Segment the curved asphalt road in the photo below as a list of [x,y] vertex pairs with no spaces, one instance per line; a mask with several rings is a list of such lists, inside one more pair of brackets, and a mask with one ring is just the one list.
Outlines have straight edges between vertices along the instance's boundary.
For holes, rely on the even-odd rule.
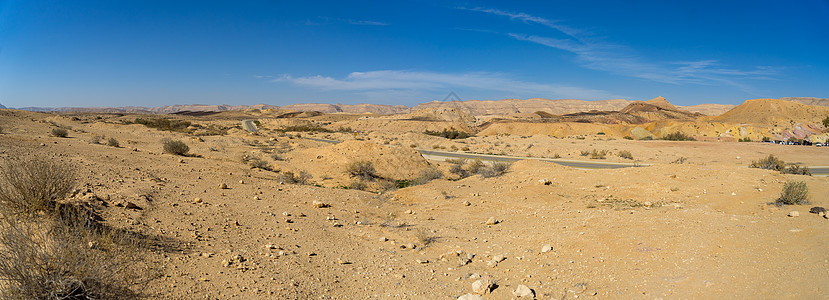
[[[508,162],[513,162],[526,159],[533,159],[552,162],[562,165],[580,169],[610,169],[641,166],[650,166],[650,164],[616,163],[612,162],[593,162],[570,160],[540,158],[479,154],[463,153],[436,151],[417,149],[426,159],[439,160],[444,160],[448,158],[479,159],[487,161]],[[811,173],[818,176],[825,176],[829,175],[829,166],[809,166]],[[316,141],[336,144],[338,141],[305,137],[308,139]]]

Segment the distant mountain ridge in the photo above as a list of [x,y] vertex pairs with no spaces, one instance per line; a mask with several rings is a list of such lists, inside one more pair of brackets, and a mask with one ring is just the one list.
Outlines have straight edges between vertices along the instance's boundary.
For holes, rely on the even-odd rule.
[[5,105],[0,104],[0,109],[5,109],[8,107],[3,106]]
[[[472,116],[544,112],[555,115],[561,115],[593,111],[620,111],[632,103],[643,102],[620,99],[600,100],[590,101],[571,99],[553,99],[531,98],[526,100],[518,99],[450,101],[434,101],[418,104],[412,107],[401,105],[369,104],[345,104],[301,103],[282,106],[277,106],[265,104],[245,105],[210,105],[198,104],[151,107],[128,106],[122,107],[58,107],[54,108],[32,107],[18,108],[24,110],[42,112],[54,111],[59,112],[137,113],[175,113],[185,111],[225,111],[255,109],[280,109],[301,112],[315,111],[325,113],[346,113],[355,114],[370,113],[384,115],[405,114],[424,109],[435,108],[456,109]],[[691,106],[675,106],[669,103],[665,98],[658,97],[645,102],[673,111],[678,109],[710,116],[718,116],[734,108],[736,105],[710,104],[703,104]],[[808,105],[829,106],[829,98],[791,97],[785,97],[780,100]]]

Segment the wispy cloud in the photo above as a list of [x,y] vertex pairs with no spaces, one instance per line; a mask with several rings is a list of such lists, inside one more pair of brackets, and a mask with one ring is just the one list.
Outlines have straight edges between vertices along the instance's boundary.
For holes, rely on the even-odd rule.
[[605,91],[565,85],[548,84],[524,81],[515,79],[505,74],[485,72],[457,73],[446,73],[393,70],[380,70],[382,71],[354,72],[341,79],[324,76],[293,77],[288,75],[275,79],[276,82],[288,82],[301,86],[329,91],[346,91],[369,92],[375,93],[385,91],[390,92],[404,90],[416,90],[443,91],[461,88],[488,91],[496,91],[520,94],[528,94],[552,98],[603,99],[622,98]]
[[376,26],[388,26],[388,23],[370,20],[358,20],[342,18],[319,17],[314,21],[310,20],[306,20],[305,25],[312,26],[329,25],[327,24],[341,23],[353,25]]
[[734,86],[751,93],[754,89],[746,84],[740,82],[747,79],[772,79],[777,73],[774,68],[760,66],[750,70],[743,70],[728,68],[716,60],[711,59],[694,61],[666,62],[656,62],[648,61],[635,54],[635,50],[627,46],[607,42],[589,32],[564,25],[557,21],[522,13],[516,13],[487,8],[458,8],[465,10],[506,17],[526,23],[538,24],[556,30],[550,33],[564,38],[554,38],[545,36],[510,33],[505,35],[517,40],[525,41],[573,53],[580,64],[587,68],[664,83],[677,84],[690,83],[707,85],[722,84]]

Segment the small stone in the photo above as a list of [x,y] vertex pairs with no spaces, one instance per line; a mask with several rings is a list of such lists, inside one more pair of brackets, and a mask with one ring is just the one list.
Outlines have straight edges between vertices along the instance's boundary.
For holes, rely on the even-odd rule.
[[535,296],[534,291],[525,285],[518,285],[515,291],[511,292],[516,297],[520,298],[527,297],[533,298]]
[[314,200],[312,203],[315,208],[325,208],[331,206],[328,204],[318,200]]
[[229,267],[231,264],[231,262],[227,260],[222,260],[221,264],[222,264],[223,267]]
[[810,209],[810,213],[818,214],[823,213],[825,214],[826,213],[826,209],[823,207],[816,206],[811,208]]
[[473,273],[469,275],[469,279],[476,279],[481,278],[481,275],[477,273]]
[[407,210],[403,213],[408,214],[414,214],[414,211],[411,210]]
[[548,252],[552,250],[552,246],[549,244],[547,244],[543,246],[541,252],[544,253]]
[[416,245],[412,243],[405,243],[407,244],[403,244],[402,243],[401,248],[406,249],[415,249]]
[[222,183],[218,185],[219,189],[228,189],[228,188],[227,184],[223,183]]
[[463,204],[465,206],[469,206],[472,204],[468,201],[464,201]]
[[493,257],[493,260],[499,262],[506,260],[506,257],[502,255],[497,255]]
[[380,242],[384,242],[389,240],[385,237],[380,237],[379,240]]
[[202,258],[203,257],[208,258],[212,257],[212,253],[201,253]]
[[789,217],[799,217],[799,212],[797,211],[790,211],[788,214]]
[[494,217],[490,217],[485,223],[485,225],[495,225],[499,223],[499,221]]
[[539,183],[545,185],[550,185],[553,183],[550,180],[546,179],[542,179],[538,180]]
[[459,300],[484,300],[484,298],[482,296],[469,293],[464,295],[463,295],[456,299]]
[[278,249],[279,247],[272,244],[268,244],[264,246],[266,247],[264,248],[269,249]]
[[243,184],[246,182],[244,180],[240,180],[239,183],[239,184]]
[[486,294],[490,292],[493,286],[494,285],[492,281],[488,279],[481,279],[476,281],[472,284],[472,286],[473,292],[477,294]]
[[416,262],[421,264],[425,264],[429,263],[429,260],[425,260],[417,259]]
[[125,206],[125,208],[129,209],[142,210],[142,208],[134,203],[130,202],[127,202]]
[[259,200],[262,199],[258,196],[254,196],[253,199],[255,200]]
[[193,202],[197,204],[202,203],[203,201],[202,199],[197,197],[198,198],[195,198]]

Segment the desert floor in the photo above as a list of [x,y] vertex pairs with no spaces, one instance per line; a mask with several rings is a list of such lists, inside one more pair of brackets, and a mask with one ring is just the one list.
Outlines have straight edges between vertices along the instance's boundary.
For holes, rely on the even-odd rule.
[[[228,135],[196,137],[134,125],[121,125],[94,119],[4,110],[0,116],[0,157],[35,155],[76,164],[81,184],[77,198],[95,201],[108,225],[170,240],[174,246],[135,257],[157,263],[161,275],[141,290],[151,299],[455,299],[472,291],[473,282],[486,277],[497,284],[486,299],[509,299],[518,285],[528,286],[538,299],[605,298],[627,299],[718,298],[816,299],[829,296],[829,220],[809,213],[810,206],[829,206],[829,177],[790,175],[746,167],[751,161],[773,154],[784,160],[815,166],[829,166],[829,148],[783,146],[758,143],[686,142],[609,140],[601,136],[562,139],[545,136],[487,136],[453,141],[417,133],[371,133],[358,135],[321,133],[309,136],[348,141],[334,145],[294,136],[232,132]],[[451,163],[424,160],[411,147],[449,151],[466,147],[472,152],[589,160],[579,152],[594,149],[610,151],[605,161],[633,162],[617,156],[619,151],[629,150],[636,161],[654,166],[608,170],[578,170],[532,159],[514,163],[505,174],[487,179],[477,175],[458,180],[448,172]],[[405,170],[430,167],[443,171],[445,177],[424,184],[380,193],[340,188],[353,179],[342,170],[351,154],[373,160],[381,174],[405,177],[414,174]],[[812,205],[773,206],[785,182],[806,181]],[[200,157],[184,157],[161,153],[163,138],[181,139]],[[311,173],[311,184],[289,184],[280,175],[287,171]],[[262,157],[274,171],[251,167],[241,159],[246,156]],[[95,135],[119,140],[120,148],[90,142]],[[48,136],[54,126],[71,127],[68,139]],[[268,155],[281,148],[280,161]],[[128,201],[141,209],[126,209]],[[799,211],[799,217],[788,217],[790,211]],[[685,163],[672,163],[685,156]]]

